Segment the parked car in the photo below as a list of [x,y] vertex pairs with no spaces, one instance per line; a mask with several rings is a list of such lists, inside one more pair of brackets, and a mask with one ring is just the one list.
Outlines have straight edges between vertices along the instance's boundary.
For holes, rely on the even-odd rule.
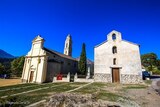
[[151,75],[149,71],[143,71],[142,74],[143,80],[147,79],[145,78],[150,78]]
[[0,78],[5,79],[11,78],[10,77],[10,75],[8,74],[0,74]]

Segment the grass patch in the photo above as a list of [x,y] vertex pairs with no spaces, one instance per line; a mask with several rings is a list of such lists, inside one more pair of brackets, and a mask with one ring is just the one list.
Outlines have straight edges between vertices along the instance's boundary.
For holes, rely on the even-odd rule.
[[45,87],[46,86],[37,85],[36,86],[24,88],[22,87],[19,89],[13,90],[15,89],[11,90],[13,89],[6,91],[0,93],[0,97],[8,95],[10,95],[23,92],[36,89]]
[[37,95],[32,96],[28,95],[24,95],[12,96],[8,97],[5,99],[0,99],[0,105],[1,103],[4,107],[7,106],[12,105],[9,107],[23,107],[27,105],[31,104],[35,102],[37,102],[45,98],[46,94],[41,94],[41,96]]
[[75,85],[83,85],[88,83],[82,82],[74,82],[69,84],[72,85],[72,84]]
[[95,82],[91,84],[80,89],[73,91],[75,92],[85,94],[90,94],[100,91],[100,89],[108,85],[107,83],[103,83]]
[[98,91],[99,87],[98,88],[99,84],[95,83],[93,83],[89,85],[82,88],[78,90],[73,91],[76,92],[86,94],[90,94],[95,92]]
[[123,88],[126,89],[144,89],[148,87],[149,86],[143,85],[127,85]]
[[86,86],[88,87],[84,87],[78,90],[73,91],[76,92],[84,94],[90,94],[98,91],[98,89],[93,86]]
[[17,102],[23,102],[26,104],[20,105],[13,105],[13,107],[30,105],[31,104],[37,102],[41,100],[48,99],[48,97],[54,94],[55,93],[64,92],[69,90],[74,89],[80,86],[81,84],[80,85],[76,85],[71,83],[72,84],[68,83],[62,84],[63,83],[58,83],[54,84],[55,83],[51,84],[45,85],[45,87],[49,87],[49,88],[37,91],[24,94],[15,96],[10,96],[6,98],[2,99],[1,97],[0,103],[7,104],[7,102],[12,102],[10,101]]
[[90,85],[93,85],[97,87],[101,87],[101,88],[105,86],[108,86],[110,84],[108,83],[96,82],[95,82]]
[[144,80],[144,82],[148,85],[149,85],[153,82],[150,80]]
[[102,92],[98,93],[97,98],[99,99],[111,101],[115,102],[119,100],[117,99],[123,98],[123,97],[114,93],[107,92],[101,91]]
[[[56,83],[48,83],[44,84],[40,84],[32,85],[34,87],[28,87],[28,84],[27,87],[23,86],[24,87],[19,87],[19,89],[13,89],[1,92],[0,95],[0,97],[4,96],[8,96],[14,94],[23,92],[32,90],[40,88],[49,87],[55,86],[59,84]],[[63,84],[62,82],[61,84]]]
[[22,87],[27,86],[36,85],[33,83],[28,83],[24,84],[20,84],[8,86],[2,86],[1,85],[0,90],[4,90],[9,89]]

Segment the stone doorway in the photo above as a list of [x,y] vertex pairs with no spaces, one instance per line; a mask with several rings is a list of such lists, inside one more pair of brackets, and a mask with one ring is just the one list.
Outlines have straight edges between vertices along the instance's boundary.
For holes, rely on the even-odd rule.
[[119,68],[112,68],[112,83],[120,83],[120,75]]
[[32,82],[33,81],[34,71],[31,71],[30,76],[29,82]]

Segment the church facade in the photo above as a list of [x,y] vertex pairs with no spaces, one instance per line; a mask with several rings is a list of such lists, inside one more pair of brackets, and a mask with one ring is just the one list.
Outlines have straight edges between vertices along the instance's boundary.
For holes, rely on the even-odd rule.
[[127,40],[122,40],[122,36],[120,32],[114,30],[107,35],[107,40],[100,44],[94,47],[94,81],[97,82],[107,82],[112,83],[116,82],[121,83],[138,83],[142,82],[141,61],[140,56],[139,45],[131,42],[125,41]]
[[59,75],[57,74],[62,74],[64,75],[69,73],[74,74],[77,72],[78,72],[78,61],[74,58],[72,56],[72,40],[70,35],[68,35],[65,42],[64,50],[64,54],[58,52],[53,50],[48,49],[44,47],[44,41],[45,41],[42,37],[38,36],[32,41],[32,47],[31,49],[26,56],[22,75],[22,82],[27,83],[32,83],[32,82],[36,83],[51,82],[53,81],[53,77]]

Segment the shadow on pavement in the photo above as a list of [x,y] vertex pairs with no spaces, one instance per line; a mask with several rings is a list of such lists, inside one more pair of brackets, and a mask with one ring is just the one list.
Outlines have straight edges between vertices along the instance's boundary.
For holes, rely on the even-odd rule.
[[156,79],[160,78],[160,75],[154,75],[150,76],[150,79]]

